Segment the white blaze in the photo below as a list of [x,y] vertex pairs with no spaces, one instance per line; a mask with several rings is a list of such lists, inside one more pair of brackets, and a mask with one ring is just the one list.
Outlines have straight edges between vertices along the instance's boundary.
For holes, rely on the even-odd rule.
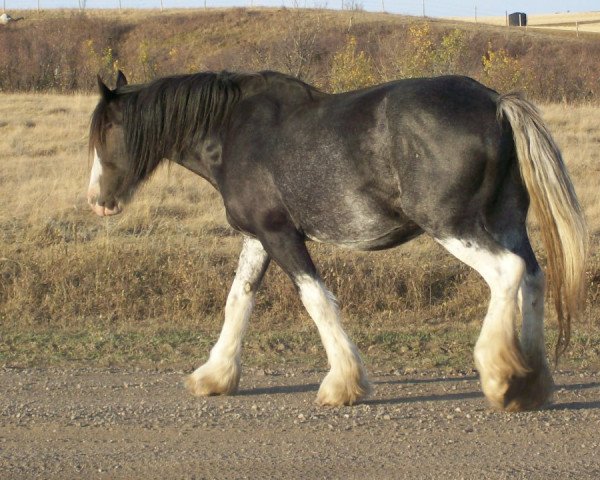
[[88,199],[91,203],[95,203],[96,198],[100,192],[100,186],[99,182],[102,174],[102,166],[98,155],[96,149],[94,149],[94,160],[91,172],[90,180],[88,190]]

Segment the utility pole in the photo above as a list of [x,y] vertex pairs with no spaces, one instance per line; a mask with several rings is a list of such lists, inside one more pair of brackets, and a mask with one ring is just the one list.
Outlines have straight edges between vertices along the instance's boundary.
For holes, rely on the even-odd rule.
[[382,0],[382,12],[385,12],[385,7],[384,0]]
[[476,4],[474,8],[475,12],[475,23],[478,23],[477,14],[477,7]]
[[425,14],[425,0],[422,0],[422,13],[423,17],[427,16]]

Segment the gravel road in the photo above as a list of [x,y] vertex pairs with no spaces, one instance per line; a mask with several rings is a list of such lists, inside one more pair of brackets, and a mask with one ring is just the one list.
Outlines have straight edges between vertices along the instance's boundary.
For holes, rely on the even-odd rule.
[[0,369],[0,479],[27,478],[144,478],[206,478],[296,478],[300,479],[337,478],[446,478],[600,479],[600,373],[557,373],[555,404],[544,411],[514,414],[489,411],[474,374],[454,376],[389,373],[371,374],[375,392],[365,403],[353,407],[321,408],[313,403],[323,372],[245,370],[238,395],[230,397],[192,398],[182,389],[182,372],[106,369]]

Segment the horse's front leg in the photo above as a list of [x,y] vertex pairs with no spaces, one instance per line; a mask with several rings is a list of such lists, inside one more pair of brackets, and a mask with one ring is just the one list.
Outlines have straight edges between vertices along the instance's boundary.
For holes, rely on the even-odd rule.
[[300,274],[294,277],[294,281],[298,287],[301,299],[306,309],[318,328],[327,356],[331,369],[322,382],[316,400],[317,404],[334,406],[345,405],[351,405],[359,401],[369,394],[370,387],[364,367],[357,348],[344,331],[340,321],[339,311],[335,298],[332,293],[327,290],[317,275]]
[[260,241],[245,236],[235,278],[228,296],[225,308],[225,319],[220,336],[210,353],[208,361],[192,373],[186,380],[186,386],[192,394],[199,396],[226,394],[234,393],[237,389],[241,372],[240,359],[242,341],[254,303],[255,296],[269,263],[269,258]]
[[297,287],[304,306],[317,327],[327,354],[330,370],[321,384],[316,400],[318,404],[334,406],[354,404],[370,393],[370,387],[363,363],[357,349],[342,327],[339,310],[334,296],[322,283],[302,238],[291,228],[287,230],[283,228],[279,231],[264,232],[261,238],[270,255],[288,274]]

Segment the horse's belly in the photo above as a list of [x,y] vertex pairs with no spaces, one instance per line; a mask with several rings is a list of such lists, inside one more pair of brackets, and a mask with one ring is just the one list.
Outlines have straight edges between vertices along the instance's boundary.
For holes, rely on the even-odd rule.
[[380,221],[375,229],[372,220],[361,224],[354,222],[343,223],[337,222],[327,224],[323,223],[318,227],[314,225],[309,225],[304,228],[304,232],[309,239],[323,243],[333,244],[357,250],[379,250],[394,247],[415,237],[422,233],[422,229],[413,222],[407,219],[390,221],[390,218],[374,218]]

